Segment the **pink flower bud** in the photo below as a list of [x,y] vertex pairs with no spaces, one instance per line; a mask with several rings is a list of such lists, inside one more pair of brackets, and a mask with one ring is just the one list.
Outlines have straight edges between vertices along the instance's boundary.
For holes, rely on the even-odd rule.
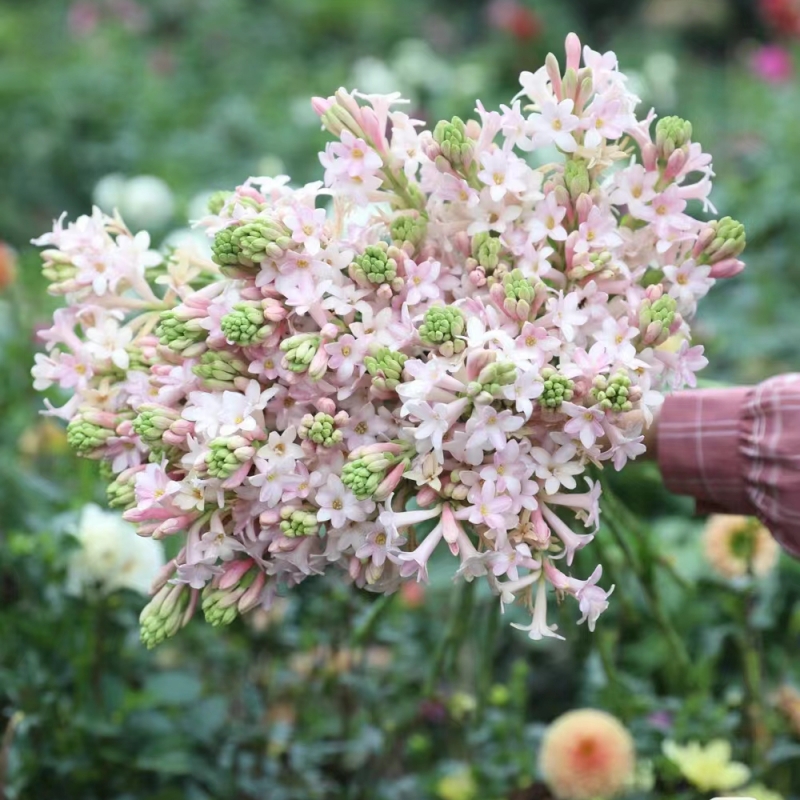
[[311,101],[312,107],[315,113],[320,117],[328,111],[332,104],[330,99],[319,97],[313,97]]
[[662,297],[664,293],[664,288],[662,284],[654,284],[645,288],[645,297],[652,302],[654,302]]
[[738,274],[744,269],[745,265],[743,262],[735,258],[726,258],[712,265],[709,277],[716,279],[731,278]]
[[586,221],[594,205],[591,197],[587,194],[583,193],[578,198],[575,204],[576,211],[578,216],[579,222],[582,223]]
[[259,571],[253,582],[239,599],[238,606],[239,613],[245,613],[256,607],[259,603],[266,581],[266,576],[263,571]]
[[566,68],[575,70],[577,71],[580,65],[581,55],[581,43],[579,38],[573,31],[567,35],[565,44],[566,54]]
[[669,157],[663,177],[666,180],[670,181],[680,174],[687,161],[687,153],[682,149],[676,149]]
[[569,580],[567,576],[555,567],[549,559],[544,559],[544,564],[543,568],[547,579],[553,586],[556,589],[562,591],[569,589]]
[[379,453],[391,453],[397,455],[403,452],[403,446],[392,442],[383,442],[359,447],[351,452],[349,458],[352,460]]
[[309,378],[313,381],[317,381],[322,379],[327,371],[329,359],[329,355],[324,347],[319,347],[314,356],[309,364],[307,372]]
[[653,142],[649,142],[641,148],[642,159],[642,163],[646,170],[650,172],[657,170],[658,151],[656,146]]
[[222,566],[223,572],[219,577],[217,585],[219,589],[226,590],[233,588],[255,564],[252,558],[232,560]]
[[545,60],[545,65],[548,76],[550,79],[553,91],[559,103],[563,98],[562,91],[560,66],[555,54],[549,53]]
[[281,521],[279,509],[270,509],[268,510],[262,511],[259,517],[259,523],[265,527],[276,525]]
[[391,286],[383,284],[377,288],[376,294],[380,299],[387,302],[391,300],[393,295],[393,291]]
[[474,286],[479,288],[485,285],[487,281],[484,269],[480,266],[469,272],[469,280]]
[[399,484],[406,469],[406,463],[401,461],[392,469],[378,486],[374,494],[374,499],[380,503],[385,500],[392,494]]
[[328,322],[320,329],[320,335],[323,340],[332,342],[337,339],[342,330],[334,323]]
[[336,407],[335,402],[330,398],[324,397],[318,399],[315,404],[318,411],[332,416],[336,413]]
[[429,486],[422,486],[419,490],[416,496],[417,505],[421,508],[425,508],[431,505],[439,499],[439,496],[433,488]]
[[477,381],[482,371],[490,364],[496,361],[498,352],[494,351],[481,349],[479,350],[471,350],[466,360],[467,382]]

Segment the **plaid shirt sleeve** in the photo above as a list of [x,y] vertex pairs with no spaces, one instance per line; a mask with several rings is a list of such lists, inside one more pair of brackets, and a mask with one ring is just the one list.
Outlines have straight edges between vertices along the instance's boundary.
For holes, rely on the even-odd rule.
[[770,379],[754,387],[682,391],[668,397],[662,408],[658,431],[658,460],[666,486],[673,492],[696,497],[698,513],[720,513],[754,515],[763,522],[787,551],[800,558],[800,374],[787,374]]

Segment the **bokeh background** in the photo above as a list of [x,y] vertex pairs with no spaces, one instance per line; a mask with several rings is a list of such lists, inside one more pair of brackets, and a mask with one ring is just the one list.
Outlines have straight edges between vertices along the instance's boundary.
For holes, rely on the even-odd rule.
[[711,380],[749,382],[798,367],[800,332],[800,0],[164,0],[4,0],[0,5],[0,681],[0,799],[206,800],[211,798],[453,800],[547,800],[536,755],[548,723],[568,709],[590,706],[613,712],[634,734],[640,764],[630,798],[709,798],[662,754],[663,740],[727,741],[765,790],[758,800],[800,798],[800,649],[800,567],[787,556],[759,579],[735,578],[728,562],[743,551],[715,554],[689,504],[665,494],[654,465],[634,465],[618,482],[618,494],[633,511],[618,529],[602,531],[595,548],[617,590],[594,635],[568,624],[569,642],[533,643],[507,625],[490,597],[453,588],[444,574],[387,602],[320,580],[221,632],[197,623],[152,653],[137,642],[142,581],[112,587],[84,543],[121,533],[116,520],[84,506],[105,501],[96,467],[69,454],[61,426],[37,415],[42,403],[29,384],[37,330],[53,311],[30,239],[48,229],[56,216],[118,207],[133,229],[147,228],[163,247],[195,236],[187,221],[198,216],[209,193],[255,175],[289,174],[298,182],[316,178],[324,139],[308,99],[345,86],[371,92],[403,91],[416,117],[429,121],[471,114],[478,96],[491,108],[515,94],[520,70],[537,68],[572,29],[597,50],[613,49],[647,107],[689,118],[696,138],[714,154],[716,207],[746,224],[746,273],[717,287],[702,304],[696,329],[711,361]]

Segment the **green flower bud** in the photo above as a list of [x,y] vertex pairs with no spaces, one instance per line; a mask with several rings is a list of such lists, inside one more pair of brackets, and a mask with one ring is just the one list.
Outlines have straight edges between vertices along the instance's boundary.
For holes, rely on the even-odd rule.
[[427,218],[420,216],[413,216],[409,214],[403,214],[392,221],[390,228],[390,234],[394,246],[414,254],[424,240],[427,232]]
[[546,368],[541,371],[544,389],[539,398],[539,402],[542,407],[546,409],[555,409],[559,407],[563,401],[568,401],[572,399],[573,393],[574,382],[558,373],[552,368]]
[[638,327],[641,335],[638,344],[639,349],[651,346],[656,346],[664,342],[669,337],[671,328],[677,317],[677,301],[669,295],[662,294],[654,300],[645,298],[640,305],[638,315]]
[[582,194],[589,193],[591,186],[591,180],[588,169],[588,162],[582,158],[572,157],[565,162],[564,169],[564,179],[565,185],[572,198],[576,199]]
[[481,232],[473,236],[471,242],[471,248],[472,256],[487,272],[491,272],[498,266],[503,248],[499,238],[493,236],[488,232]]
[[229,314],[224,315],[220,322],[220,326],[228,342],[232,344],[237,344],[244,347],[259,343],[268,337],[274,328],[265,322],[264,314],[260,306],[246,303],[237,303]]
[[251,267],[270,258],[279,258],[292,244],[289,232],[281,222],[265,219],[260,219],[237,226],[227,228],[217,232],[212,248],[212,261],[224,267]]
[[148,444],[160,444],[165,430],[179,418],[179,414],[170,408],[153,404],[144,404],[139,407],[139,413],[132,423],[133,429],[142,440]]
[[129,364],[128,371],[135,370],[148,372],[152,362],[145,360],[142,349],[133,345],[130,345],[125,349],[129,356]]
[[651,304],[649,311],[650,321],[656,321],[661,323],[665,328],[669,328],[672,324],[675,317],[677,306],[677,301],[669,295],[664,295]]
[[719,220],[711,221],[708,226],[714,231],[713,240],[706,246],[701,258],[701,263],[709,263],[713,264],[724,259],[738,257],[746,247],[746,233],[743,225],[733,218],[726,216]]
[[[213,589],[208,586],[203,589],[202,602],[202,608],[206,622],[214,627],[220,627],[230,625],[239,615],[235,592]],[[250,581],[254,580],[254,576]]]
[[248,364],[229,351],[207,350],[200,358],[200,363],[194,366],[192,371],[207,384],[209,388],[220,389],[235,389],[234,379],[238,377],[245,377],[249,375]]
[[179,629],[188,622],[187,613],[191,591],[187,584],[167,584],[155,595],[142,611],[139,619],[141,640],[148,649],[152,649],[165,640],[175,635]]
[[365,356],[364,361],[367,370],[373,377],[372,383],[377,389],[393,391],[401,383],[403,367],[409,357],[399,352],[393,351],[388,348],[382,347],[372,355]]
[[501,362],[495,361],[484,367],[478,375],[475,395],[485,392],[494,397],[500,394],[504,387],[513,384],[517,378],[517,370],[515,365],[510,362]]
[[691,141],[692,131],[691,123],[677,116],[667,116],[658,120],[656,127],[656,145],[662,157],[668,158],[674,150],[679,149]]
[[74,265],[50,260],[45,260],[42,269],[42,273],[47,280],[51,283],[50,289],[51,293],[64,293],[70,291],[69,284],[74,279],[77,274],[77,269]]
[[398,279],[398,270],[397,257],[402,255],[397,249],[388,245],[384,242],[367,246],[364,253],[356,257],[350,266],[351,278],[362,284],[368,282],[374,285],[390,284],[397,291],[402,288],[403,283],[402,278]]
[[209,213],[216,215],[220,213],[225,203],[232,194],[233,193],[229,191],[220,190],[213,193],[208,200],[207,205]]
[[451,121],[442,120],[438,122],[433,131],[433,139],[439,147],[440,153],[453,167],[467,166],[472,162],[474,151],[474,142],[467,136],[465,123],[459,117],[453,117]]
[[284,367],[298,373],[306,371],[321,345],[321,338],[318,334],[304,333],[292,336],[282,341],[279,348],[285,353],[283,361]]
[[505,297],[516,302],[522,300],[528,303],[531,303],[536,293],[536,283],[534,279],[528,279],[519,269],[515,269],[503,277],[503,286]]
[[301,421],[298,432],[301,439],[308,439],[318,445],[325,447],[332,447],[342,441],[343,435],[341,431],[337,429],[337,423],[333,416],[319,411],[316,415],[306,414]]
[[609,378],[602,376],[597,377],[591,390],[592,397],[605,409],[616,412],[626,412],[631,410],[633,406],[629,399],[631,380],[624,372],[620,371]]
[[79,414],[68,423],[66,431],[68,445],[75,450],[77,454],[86,457],[91,457],[93,452],[104,445],[108,439],[115,435],[115,430],[88,421],[83,415]]
[[161,311],[160,320],[155,330],[155,334],[161,343],[176,352],[182,352],[207,338],[207,331],[201,327],[196,319],[185,321],[178,318],[174,310]]
[[462,351],[465,346],[464,340],[456,338],[462,335],[466,327],[466,323],[463,313],[456,306],[432,306],[426,313],[422,324],[419,330],[420,337],[423,342],[433,347],[438,347],[442,355],[448,356]]
[[206,469],[210,475],[223,480],[231,476],[244,463],[251,459],[255,455],[255,450],[246,439],[240,436],[233,436],[229,437],[220,437],[213,440],[209,443],[209,451],[205,456]]
[[225,589],[213,588],[213,584],[208,584],[202,591],[202,608],[207,623],[214,627],[225,626],[233,622],[243,609],[240,608],[242,597],[253,585],[259,577],[259,571],[253,567],[244,574],[234,586]]
[[315,513],[307,510],[288,507],[284,507],[281,511],[281,520],[280,527],[286,537],[310,536],[315,535],[319,529],[319,525]]
[[383,481],[389,469],[400,461],[400,457],[388,452],[381,452],[367,455],[346,462],[343,468],[341,478],[343,484],[348,487],[359,500],[367,499],[373,495]]
[[135,482],[131,480],[126,480],[119,476],[106,486],[106,495],[109,508],[119,508],[124,510],[132,508],[136,505]]

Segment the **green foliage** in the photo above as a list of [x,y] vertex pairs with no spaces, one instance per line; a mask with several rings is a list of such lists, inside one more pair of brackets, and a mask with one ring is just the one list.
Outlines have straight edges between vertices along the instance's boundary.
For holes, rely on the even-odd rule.
[[[67,561],[76,543],[65,531],[84,502],[103,502],[95,464],[70,453],[63,424],[41,417],[29,373],[36,347],[32,331],[51,317],[36,259],[24,248],[62,211],[87,212],[97,179],[110,173],[159,175],[175,190],[181,213],[192,196],[270,169],[277,157],[296,181],[315,179],[322,136],[307,99],[352,83],[377,58],[389,64],[415,98],[413,114],[432,120],[474,117],[475,95],[492,108],[514,95],[518,71],[536,67],[577,19],[603,33],[586,40],[600,48],[611,29],[623,64],[642,65],[666,34],[630,25],[630,5],[543,1],[531,5],[547,23],[540,37],[520,41],[487,27],[485,4],[412,0],[279,0],[275,2],[159,0],[139,4],[140,16],[126,17],[113,2],[70,4],[41,0],[0,7],[0,103],[6,112],[0,132],[0,232],[23,252],[18,281],[0,297],[0,784],[9,800],[76,798],[83,800],[206,800],[222,798],[415,800],[434,796],[445,775],[469,776],[479,798],[544,797],[537,769],[537,749],[547,722],[570,707],[597,706],[616,714],[632,729],[641,759],[652,759],[659,780],[650,796],[700,800],[660,754],[662,739],[728,739],[759,780],[788,799],[800,797],[800,742],[769,699],[780,684],[800,682],[795,643],[800,632],[800,566],[785,556],[775,574],[761,582],[735,584],[715,578],[700,549],[700,522],[690,520],[687,504],[665,495],[653,464],[631,467],[612,485],[625,505],[606,500],[604,525],[590,553],[578,552],[573,574],[588,576],[596,554],[615,593],[594,634],[574,627],[576,609],[567,602],[554,611],[568,642],[532,643],[506,623],[525,620],[517,607],[500,619],[496,600],[469,585],[455,587],[435,562],[422,605],[416,584],[394,597],[376,598],[333,582],[295,589],[270,610],[233,615],[209,591],[205,610],[225,628],[193,624],[150,651],[137,638],[143,598],[129,593],[70,595],[65,591]],[[719,286],[701,309],[698,330],[717,376],[750,380],[797,367],[800,219],[800,82],[769,90],[735,61],[712,63],[678,50],[677,109],[692,120],[691,138],[713,147],[718,178],[713,198],[721,215],[733,214],[747,228],[746,272]],[[287,232],[242,228],[219,239],[216,259],[227,268],[248,267]],[[206,383],[225,387],[247,366],[206,353],[195,370]],[[392,391],[404,366],[398,355],[383,349],[367,361],[377,389]],[[421,333],[437,346],[462,334],[453,309],[438,309]],[[455,119],[439,128],[438,145],[455,164],[470,156],[463,129]],[[176,351],[198,344],[205,336],[173,318],[164,318],[157,333]],[[152,607],[146,643],[167,637],[186,598],[177,597],[173,608]],[[407,216],[393,222],[392,243],[412,254],[427,221]],[[298,336],[284,352],[290,370],[307,371],[321,341]],[[499,238],[477,233],[471,255],[491,273],[504,254]],[[263,335],[259,316],[239,310],[225,325],[243,343]],[[388,464],[348,466],[352,485],[367,493]],[[312,515],[293,509],[282,522],[296,536],[318,532]],[[572,392],[567,379],[551,374],[542,404],[554,407]],[[682,146],[689,130],[673,119],[662,124],[663,146]],[[597,388],[598,401],[624,407],[624,383]],[[733,42],[731,21],[687,40]],[[329,420],[312,420],[308,436],[322,444],[335,433]],[[575,161],[568,176],[574,193],[586,190],[585,165]],[[121,508],[131,501],[131,486],[116,485],[111,500]],[[666,326],[674,310],[666,299],[651,312]],[[729,219],[724,240],[743,245],[743,231]],[[220,446],[220,470],[235,470],[235,454]],[[391,280],[388,260],[378,259],[374,280]],[[74,16],[81,6],[98,12],[97,24]],[[509,290],[516,299],[529,291],[512,275]],[[420,54],[441,56],[434,71]],[[158,435],[153,418],[137,423]]]

